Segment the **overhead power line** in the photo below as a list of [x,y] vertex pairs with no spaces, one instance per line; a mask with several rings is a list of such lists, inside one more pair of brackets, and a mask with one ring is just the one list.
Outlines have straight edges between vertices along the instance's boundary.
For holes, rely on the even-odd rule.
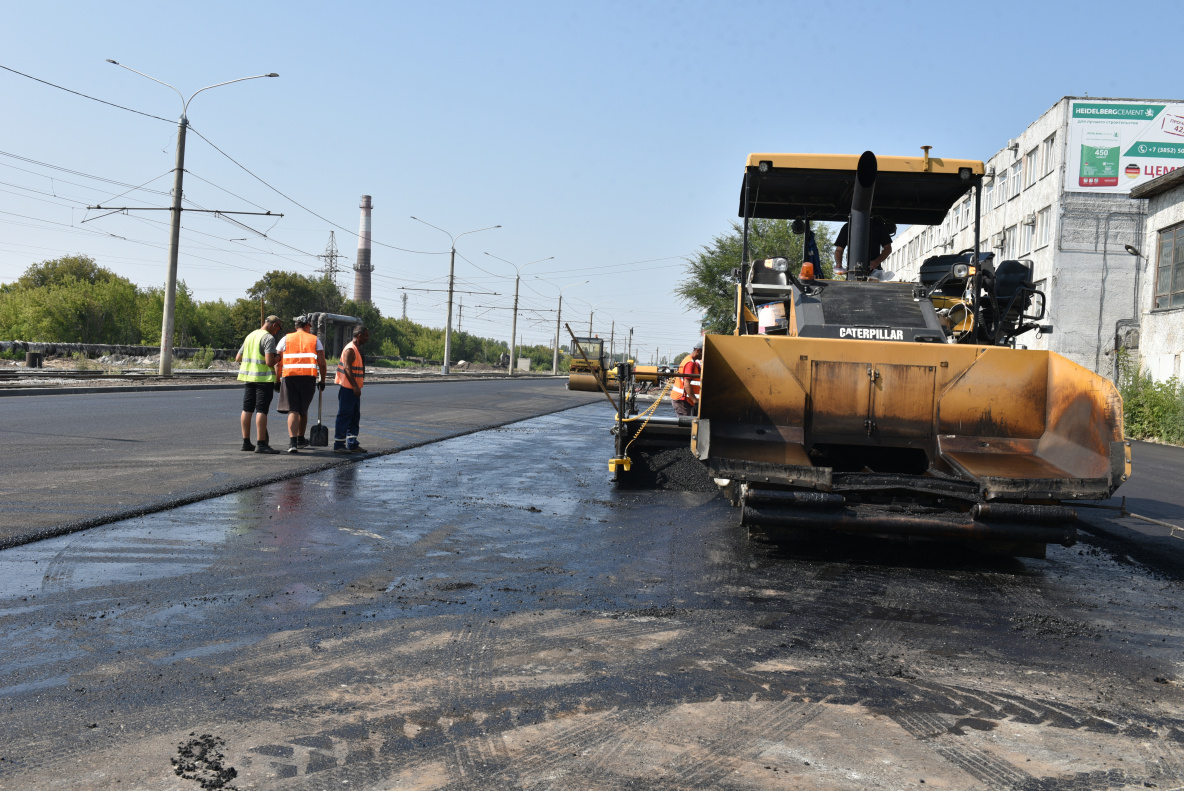
[[75,95],[110,106],[144,116],[169,123],[177,123],[174,121],[120,105],[75,91],[19,71],[6,66],[0,65],[0,68],[15,74]]
[[[164,191],[148,189],[142,185],[133,185],[122,182],[43,162],[0,150],[0,155],[10,157],[14,159],[74,175],[99,181],[130,189],[136,189],[166,196],[172,194]],[[86,188],[92,188],[85,185],[77,185]],[[152,181],[161,177],[157,176]]]
[[[331,220],[310,209],[284,193],[247,168],[221,149],[190,125],[188,130],[195,134],[217,151],[249,175],[274,192],[315,217],[348,233],[354,233],[354,231]],[[422,251],[403,248],[377,241],[372,239],[372,244],[414,254],[441,255],[449,253],[451,251]]]

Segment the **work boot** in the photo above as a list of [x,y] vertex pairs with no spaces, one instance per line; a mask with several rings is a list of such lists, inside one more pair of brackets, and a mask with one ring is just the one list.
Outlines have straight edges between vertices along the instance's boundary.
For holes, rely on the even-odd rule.
[[309,442],[303,435],[297,438],[297,446],[300,448],[304,448],[309,446]]
[[256,447],[250,442],[249,438],[243,438],[242,442],[241,451],[248,452],[255,451]]
[[349,448],[349,452],[354,453],[369,453],[366,449],[359,445],[355,445]]
[[290,444],[288,449],[288,453],[293,454],[298,452],[298,437],[290,437]]
[[280,452],[270,446],[268,442],[264,441],[265,442],[259,442],[256,447],[254,452],[258,454],[279,454]]
[[352,452],[349,448],[344,445],[339,445],[335,444],[333,451],[336,453],[344,454],[348,454]]

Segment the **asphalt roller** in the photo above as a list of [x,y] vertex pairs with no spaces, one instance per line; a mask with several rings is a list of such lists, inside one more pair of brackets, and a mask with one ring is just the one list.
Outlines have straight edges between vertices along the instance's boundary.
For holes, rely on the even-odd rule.
[[[691,421],[690,449],[731,501],[749,533],[784,539],[811,539],[827,535],[852,542],[871,536],[914,541],[952,541],[1018,556],[1043,557],[1047,543],[1070,546],[1077,540],[1074,501],[1107,499],[1131,474],[1130,446],[1124,441],[1121,399],[1111,381],[1053,352],[1024,348],[1016,339],[1037,328],[1044,315],[1044,297],[1033,284],[1030,261],[1001,261],[980,250],[979,200],[984,170],[982,161],[931,158],[927,148],[923,157],[774,154],[751,154],[743,178],[740,212],[744,222],[744,263],[736,273],[734,334],[704,337],[699,411]],[[869,269],[868,239],[873,215],[883,223],[940,224],[956,201],[973,192],[975,243],[972,249],[926,260],[920,283],[881,282]],[[799,233],[818,221],[850,221],[850,272],[844,280],[813,279],[783,258],[749,261],[747,235],[751,218],[791,219]],[[784,319],[770,326],[756,323],[772,304]]]

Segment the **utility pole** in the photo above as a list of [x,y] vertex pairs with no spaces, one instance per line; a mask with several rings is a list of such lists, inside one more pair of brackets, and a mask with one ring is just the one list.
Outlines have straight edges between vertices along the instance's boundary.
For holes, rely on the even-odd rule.
[[553,353],[553,366],[552,375],[558,375],[559,346],[561,320],[562,298],[562,289],[560,289],[558,301],[556,329]]
[[615,319],[613,319],[610,331],[610,349],[609,364],[612,365],[615,361]]
[[184,108],[178,124],[173,193],[172,197],[169,256],[164,299],[160,358],[158,372],[161,377],[171,377],[175,318],[176,287],[179,251],[179,234],[181,225],[182,195],[186,133],[188,126],[187,117]]
[[632,326],[629,330],[627,356],[627,358],[632,359],[633,355],[632,345],[633,333],[633,329]]
[[513,262],[485,251],[486,255],[515,267],[516,271],[515,280],[515,292],[512,313],[512,326],[509,345],[510,360],[507,371],[507,376],[513,376],[516,367],[515,342],[517,335],[516,327],[519,301],[519,290],[521,271],[527,266],[549,260],[553,260],[553,256],[539,259],[519,265]]
[[557,309],[557,318],[555,340],[553,355],[553,375],[558,374],[558,368],[562,303],[562,291],[566,288],[571,286],[587,284],[589,280],[570,283],[558,288],[559,295]]
[[411,219],[426,225],[449,236],[451,245],[450,250],[450,261],[448,287],[447,314],[445,336],[444,358],[442,362],[441,372],[444,376],[450,373],[451,342],[452,330],[452,315],[455,278],[454,279],[456,250],[456,240],[465,235],[501,227],[501,225],[490,226],[472,230],[453,236],[443,229],[426,222],[412,215]]
[[[177,93],[182,102],[182,111],[178,124],[178,128],[171,212],[169,256],[165,287],[159,370],[160,376],[171,377],[175,314],[176,289],[182,205],[182,195],[186,134],[188,126],[187,113],[188,104],[200,93],[206,90],[237,82],[264,77],[279,77],[276,73],[262,74],[228,81],[204,87],[193,93],[188,100],[174,87],[155,78],[110,59],[106,59],[109,63],[119,66],[172,89]],[[214,214],[264,214],[261,212],[222,212],[203,210]],[[122,207],[126,210],[132,207]]]
[[520,275],[516,274],[514,300],[512,314],[512,329],[510,339],[510,359],[507,372],[508,376],[513,376],[516,366],[514,342],[517,336],[516,327],[519,299],[519,287]]
[[407,319],[407,309],[408,295],[405,291],[401,296],[402,304],[402,319],[405,320]]
[[316,256],[319,260],[323,261],[323,267],[317,271],[321,273],[327,279],[333,282],[334,286],[338,287],[337,277],[340,270],[337,262],[345,257],[339,253],[335,240],[335,232],[331,231],[329,240],[323,254]]
[[463,298],[459,301],[458,310],[458,318],[457,329],[458,333],[463,332]]

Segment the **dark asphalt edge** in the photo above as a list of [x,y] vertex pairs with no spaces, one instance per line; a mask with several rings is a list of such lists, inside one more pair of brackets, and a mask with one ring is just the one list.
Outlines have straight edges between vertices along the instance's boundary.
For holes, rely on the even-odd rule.
[[1095,513],[1084,514],[1078,511],[1078,531],[1088,533],[1091,537],[1084,542],[1101,548],[1110,553],[1116,562],[1137,564],[1154,573],[1176,580],[1184,579],[1184,540],[1167,536],[1157,536],[1147,535],[1113,523],[1114,518],[1105,514]]
[[597,403],[593,400],[495,424],[487,425],[436,438],[421,441],[381,451],[335,459],[316,466],[258,477],[184,496],[84,520],[67,523],[22,536],[0,539],[0,551],[129,519],[148,515],[254,488],[394,454],[469,435],[495,429]]
[[[0,397],[93,394],[111,394],[147,392],[207,390],[232,389],[241,388],[244,383],[238,381],[231,383],[198,383],[179,385],[135,385],[125,386],[119,385],[100,387],[74,387],[16,388],[0,388]],[[387,380],[372,378],[367,384],[401,384],[470,381],[511,380],[511,378],[500,374],[495,375],[443,376],[436,378],[414,378]],[[542,374],[517,374],[512,379],[560,379],[562,375]]]

